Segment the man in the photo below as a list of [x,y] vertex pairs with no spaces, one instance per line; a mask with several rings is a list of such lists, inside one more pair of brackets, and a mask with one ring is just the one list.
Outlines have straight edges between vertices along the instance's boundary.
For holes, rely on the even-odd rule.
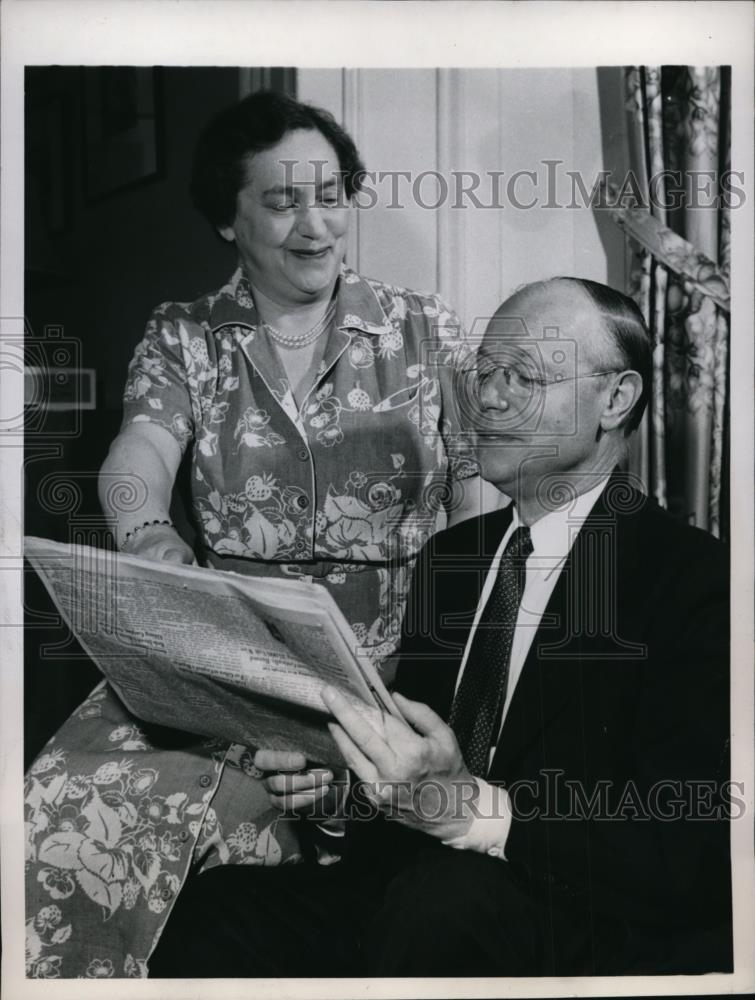
[[[395,700],[405,720],[356,713],[334,690],[325,691],[332,732],[352,772],[346,857],[342,864],[202,874],[177,908],[172,934],[156,952],[152,975],[311,976],[315,975],[560,975],[686,973],[732,969],[728,834],[728,576],[724,547],[704,533],[677,523],[638,491],[623,472],[627,439],[641,419],[650,380],[650,336],[633,302],[604,286],[572,278],[528,285],[505,303],[490,323],[478,356],[460,379],[460,397],[475,425],[482,476],[513,500],[509,507],[456,526],[431,540],[418,561],[406,616]],[[274,773],[266,780],[273,801],[285,808],[309,809],[329,792],[331,772]],[[281,772],[304,768],[304,756],[259,751],[258,766]]]

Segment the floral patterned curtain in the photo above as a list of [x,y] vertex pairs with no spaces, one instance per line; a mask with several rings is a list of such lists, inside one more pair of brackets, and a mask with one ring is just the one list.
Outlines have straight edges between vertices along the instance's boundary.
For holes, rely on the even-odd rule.
[[730,229],[728,200],[722,196],[721,179],[729,168],[730,130],[730,69],[714,67],[645,67],[629,67],[625,74],[631,169],[642,197],[628,210],[622,200],[613,217],[629,233],[632,252],[629,290],[642,309],[654,337],[652,397],[632,464],[652,495],[674,515],[724,538],[728,533],[728,378]]

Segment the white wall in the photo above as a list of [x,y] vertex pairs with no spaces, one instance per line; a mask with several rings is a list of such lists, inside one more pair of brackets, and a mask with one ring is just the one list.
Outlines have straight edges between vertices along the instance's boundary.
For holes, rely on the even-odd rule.
[[[562,160],[557,196],[571,201],[571,184],[563,171],[581,171],[589,190],[606,159],[608,169],[621,161],[625,141],[618,70],[568,69],[319,70],[298,70],[298,98],[329,108],[354,136],[368,170],[421,172],[437,170],[452,184],[452,171],[473,171],[484,176],[477,195],[485,205],[496,199],[503,207],[461,207],[422,208],[412,196],[411,184],[401,179],[398,190],[404,208],[389,208],[392,188],[387,180],[375,184],[380,203],[357,212],[349,260],[363,274],[421,290],[438,290],[450,300],[468,327],[490,314],[511,291],[521,283],[558,274],[571,274],[615,284],[624,280],[624,238],[608,219],[597,219],[589,208],[549,208],[547,160]],[[512,194],[521,202],[539,199],[537,208],[516,209],[505,188],[515,170],[536,171],[536,179],[521,178]],[[426,177],[420,189],[421,199],[431,204],[438,199],[437,181]],[[503,188],[495,199],[487,171],[504,171]]]

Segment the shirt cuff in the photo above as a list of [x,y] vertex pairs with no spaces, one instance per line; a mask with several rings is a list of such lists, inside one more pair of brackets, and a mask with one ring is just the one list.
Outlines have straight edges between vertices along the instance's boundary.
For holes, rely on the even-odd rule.
[[462,835],[443,841],[444,845],[463,850],[474,850],[506,861],[505,850],[512,819],[512,813],[508,794],[504,788],[489,783],[482,779],[475,777],[479,790],[479,796],[475,804],[476,813],[468,831]]

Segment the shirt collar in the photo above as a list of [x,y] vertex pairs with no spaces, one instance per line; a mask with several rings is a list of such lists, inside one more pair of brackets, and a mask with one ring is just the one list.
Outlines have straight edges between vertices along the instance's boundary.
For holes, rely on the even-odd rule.
[[[580,494],[536,521],[530,528],[534,556],[539,560],[547,560],[547,566],[554,568],[566,558],[578,533],[597,500],[605,488],[610,476],[606,475],[597,485],[590,490]],[[515,506],[508,537],[522,524]],[[546,568],[545,561],[542,568]]]
[[[378,336],[392,331],[392,326],[371,284],[351,269],[342,264],[336,302],[335,326],[345,331],[355,331]],[[212,300],[212,329],[228,324],[242,324],[249,327],[256,327],[259,322],[250,284],[239,264],[229,280]]]

